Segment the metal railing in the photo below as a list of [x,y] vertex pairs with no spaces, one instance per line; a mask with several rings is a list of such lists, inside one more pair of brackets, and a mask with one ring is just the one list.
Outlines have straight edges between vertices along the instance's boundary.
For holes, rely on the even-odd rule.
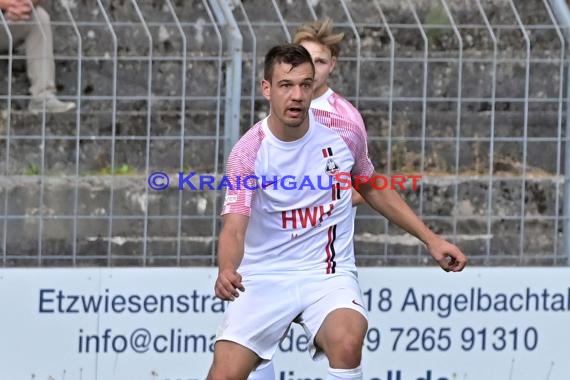
[[[241,134],[267,112],[267,105],[258,88],[264,53],[270,45],[291,40],[298,25],[329,15],[346,35],[340,60],[333,76],[333,88],[353,102],[362,112],[368,128],[371,156],[378,170],[390,174],[413,172],[424,176],[418,192],[407,192],[403,195],[430,226],[463,247],[476,265],[566,265],[569,257],[569,183],[565,169],[570,162],[565,113],[570,107],[564,91],[568,84],[566,39],[570,22],[569,10],[563,1],[507,1],[499,5],[484,0],[420,2],[372,1],[345,1],[315,2],[207,0],[176,1],[164,0],[160,8],[152,1],[132,0],[117,8],[102,0],[86,8],[61,0],[49,9],[56,41],[57,77],[61,98],[76,101],[75,113],[30,115],[25,108],[28,98],[21,61],[26,58],[19,41],[13,41],[7,18],[0,14],[0,30],[10,48],[0,54],[0,86],[2,157],[2,266],[57,265],[213,265],[215,258],[221,197],[220,191],[178,191],[178,173],[196,172],[219,176],[228,153]],[[364,265],[421,265],[427,262],[422,246],[364,206],[357,215],[355,240],[358,261]],[[156,171],[164,172],[172,181],[167,191],[152,191],[146,180]],[[29,25],[40,25],[35,16]]]

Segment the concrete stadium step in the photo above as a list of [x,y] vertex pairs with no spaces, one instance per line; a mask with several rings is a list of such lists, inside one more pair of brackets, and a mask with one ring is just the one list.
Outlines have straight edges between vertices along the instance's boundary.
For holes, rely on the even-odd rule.
[[[43,129],[44,121],[41,115],[32,115],[25,111],[11,112],[9,139],[10,156],[7,163],[7,139],[8,131],[6,118],[0,117],[0,155],[5,173],[15,175],[44,173],[48,175],[74,175],[76,170],[77,122],[76,113],[49,115],[45,118],[45,133]],[[152,116],[150,133],[149,162],[150,171],[162,171],[181,170],[180,151],[184,152],[183,170],[212,170],[216,159],[221,162],[221,158],[216,152],[216,117],[207,111],[194,114],[187,113],[187,120],[183,138],[181,137],[180,118],[176,112],[161,112]],[[79,172],[81,176],[97,174],[107,174],[111,173],[113,148],[112,139],[111,117],[108,113],[98,112],[82,112],[79,143]],[[114,151],[114,161],[115,173],[128,174],[144,173],[146,167],[147,143],[147,116],[145,112],[118,112],[116,128]],[[43,151],[45,151],[45,168],[42,173],[41,164]],[[41,143],[44,133],[46,141],[45,150]],[[219,141],[219,148],[223,149],[223,141]]]
[[[75,137],[79,131],[81,137],[89,138],[108,137],[112,135],[113,121],[110,101],[100,102],[96,105],[83,100],[79,119],[76,110],[64,113],[54,114],[46,113],[45,117],[41,114],[33,115],[25,109],[20,110],[13,108],[10,114],[11,135],[20,136],[37,136],[42,134],[42,127],[45,122],[45,132],[48,137]],[[146,137],[148,133],[148,109],[145,102],[139,102],[139,106],[131,106],[131,109],[117,109],[115,120],[115,136],[120,138],[135,137]],[[176,109],[168,109],[171,104],[151,106],[150,135],[154,137],[181,137],[181,120],[180,101],[176,101]],[[184,136],[190,138],[200,138],[216,135],[218,119],[214,110],[202,110],[186,109],[185,114],[185,122]],[[0,135],[6,135],[7,123],[7,110],[2,107],[0,121]]]
[[[396,106],[393,115],[392,132],[388,130],[387,104],[378,109],[363,101],[363,115],[368,129],[370,154],[379,171],[386,172],[388,144],[386,138],[392,133],[392,168],[396,171],[419,171],[422,129],[421,103]],[[16,175],[41,173],[43,122],[42,116],[19,111],[11,113],[9,163],[6,162],[6,138],[8,131],[5,119],[0,117],[0,155],[3,161],[4,173]],[[456,151],[455,137],[458,112],[452,104],[430,105],[426,119],[425,170],[429,172],[453,173]],[[211,172],[217,159],[221,171],[223,157],[216,153],[216,132],[224,133],[215,115],[209,112],[188,111],[185,125],[183,171]],[[79,150],[79,172],[81,176],[110,173],[112,163],[111,116],[104,112],[86,112],[81,115]],[[115,173],[131,175],[145,173],[147,145],[147,114],[140,111],[120,111],[117,116],[114,153]],[[527,170],[543,174],[556,173],[557,163],[558,109],[552,104],[546,109],[536,109],[534,105],[529,108],[527,136],[543,140],[527,141]],[[74,175],[76,170],[77,118],[75,113],[47,115],[45,122],[45,175]],[[459,150],[460,173],[488,173],[489,163],[490,113],[484,104],[480,111],[467,105],[462,109],[461,132],[462,140]],[[524,134],[524,104],[512,104],[506,109],[498,109],[495,115],[495,138],[508,137],[510,141],[494,141],[494,171],[499,172],[521,173],[523,166],[522,138]],[[151,137],[149,171],[179,171],[181,146],[180,117],[174,110],[154,113],[151,118]],[[249,115],[243,114],[242,125],[249,125]],[[218,151],[224,150],[222,138]]]
[[[4,202],[0,202],[0,214],[6,215],[6,254],[15,263],[38,258],[38,232],[42,231],[42,256],[51,266],[72,259],[74,228],[76,222],[77,259],[86,265],[111,261],[115,265],[140,265],[143,261],[150,266],[176,262],[179,198],[182,197],[180,232],[181,253],[186,260],[207,259],[214,243],[212,239],[219,231],[219,220],[216,216],[220,210],[222,193],[218,191],[178,191],[175,179],[167,190],[145,192],[146,179],[142,177],[116,177],[113,188],[112,233],[109,240],[110,204],[110,178],[100,177],[81,178],[77,193],[77,209],[75,205],[75,180],[70,178],[44,177],[44,207],[40,208],[41,184],[38,177],[0,177],[0,199],[9,196],[8,209],[4,209]],[[431,179],[424,187],[423,214],[426,223],[437,232],[453,238],[453,217],[457,218],[457,242],[472,255],[482,260],[486,258],[486,245],[488,241],[493,255],[505,256],[504,260],[518,261],[518,244],[520,236],[521,181],[506,181],[497,183],[493,192],[491,236],[487,234],[487,216],[486,182],[464,180],[458,189],[460,204],[453,204],[454,182],[449,178]],[[563,184],[562,180],[550,177],[537,181],[527,181],[525,200],[525,227],[524,251],[536,254],[524,258],[539,260],[541,252],[545,257],[556,248],[561,252],[561,236],[555,236],[555,204],[562,205],[560,190],[558,202],[551,197],[556,193],[552,188]],[[387,228],[384,219],[376,215],[367,207],[360,207],[355,226],[355,244],[359,259],[368,262],[375,260],[382,265],[387,263],[384,253],[401,259],[401,264],[418,262],[418,242],[394,226]],[[419,191],[407,190],[403,195],[413,209],[419,212]],[[145,232],[144,215],[149,215],[147,227],[147,258],[141,257]],[[0,241],[5,237],[0,232]],[[111,245],[111,256],[107,255]],[[560,235],[562,226],[557,227]]]
[[[11,239],[6,243],[7,255],[6,266],[34,266],[41,262],[41,266],[70,266],[75,261],[76,266],[143,266],[212,265],[212,250],[213,240],[209,237],[181,237],[180,242],[180,256],[177,255],[177,239],[152,236],[147,239],[147,247],[145,256],[141,237],[128,238],[117,236],[111,240],[109,255],[109,240],[101,236],[77,240],[77,255],[73,257],[73,247],[70,239],[56,239],[48,236],[42,240],[41,255],[38,255],[38,239],[27,239],[17,242]],[[535,244],[531,246],[525,246],[525,254],[520,256],[517,248],[520,235],[514,233],[489,236],[475,236],[458,235],[455,241],[469,256],[471,265],[554,265],[556,261],[563,262],[562,251],[562,239],[558,239],[559,258],[553,257],[552,243]],[[434,266],[435,264],[421,244],[408,235],[374,235],[356,234],[354,240],[357,264],[361,266]],[[544,233],[545,228],[526,228],[529,234]],[[485,251],[485,244],[491,240],[489,256]]]

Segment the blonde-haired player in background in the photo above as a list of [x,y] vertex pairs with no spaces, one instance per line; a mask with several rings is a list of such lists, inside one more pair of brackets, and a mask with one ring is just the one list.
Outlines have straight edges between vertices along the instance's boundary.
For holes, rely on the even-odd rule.
[[[340,51],[340,45],[344,37],[344,33],[338,33],[333,30],[333,21],[329,18],[302,25],[297,30],[294,36],[294,43],[299,44],[306,48],[312,57],[315,68],[314,89],[313,99],[311,103],[311,108],[318,109],[338,114],[358,124],[361,128],[365,129],[365,125],[362,117],[359,111],[346,99],[331,89],[329,82],[330,75],[336,66]],[[353,189],[352,194],[352,202],[354,206],[365,202],[361,195]]]

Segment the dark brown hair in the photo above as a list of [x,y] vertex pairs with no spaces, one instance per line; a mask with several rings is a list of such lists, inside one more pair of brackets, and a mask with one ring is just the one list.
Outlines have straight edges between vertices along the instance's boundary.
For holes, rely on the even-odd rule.
[[289,64],[294,68],[302,64],[307,63],[311,65],[313,72],[315,71],[312,59],[310,54],[303,46],[295,44],[286,44],[275,46],[269,50],[265,57],[264,70],[264,79],[271,82],[273,73],[273,69],[276,64],[284,63]]

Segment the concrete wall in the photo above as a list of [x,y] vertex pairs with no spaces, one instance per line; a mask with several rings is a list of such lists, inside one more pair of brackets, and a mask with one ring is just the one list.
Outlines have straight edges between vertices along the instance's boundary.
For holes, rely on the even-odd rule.
[[[219,39],[201,0],[173,1],[187,38],[185,124],[181,130],[181,39],[163,0],[138,0],[153,37],[153,53],[150,109],[148,99],[148,40],[130,1],[109,1],[106,9],[114,23],[118,46],[116,119],[113,118],[113,47],[111,35],[94,1],[68,1],[82,36],[82,78],[78,84],[78,40],[59,1],[46,4],[54,22],[59,95],[74,98],[80,85],[81,114],[36,116],[26,113],[27,82],[23,60],[14,59],[10,124],[6,119],[6,100],[1,100],[0,136],[1,198],[8,197],[6,215],[6,265],[34,265],[38,263],[38,234],[41,230],[42,265],[146,265],[210,264],[214,215],[219,211],[220,193],[183,191],[147,192],[145,171],[220,173],[223,169],[223,137],[216,144],[216,137],[223,134],[225,87],[223,74],[228,56],[224,37],[221,61],[218,57]],[[388,136],[392,136],[390,161],[393,174],[422,171],[421,136],[426,133],[423,191],[406,191],[404,195],[417,212],[422,195],[422,212],[431,227],[442,234],[452,234],[455,220],[457,241],[477,264],[559,264],[552,252],[561,250],[561,223],[555,222],[562,209],[560,166],[564,145],[558,145],[560,40],[553,29],[540,26],[552,23],[541,1],[516,3],[524,23],[530,25],[531,59],[527,119],[525,113],[526,47],[508,1],[482,2],[498,37],[498,62],[496,75],[495,132],[491,136],[493,44],[474,2],[448,1],[456,22],[468,26],[460,30],[463,40],[462,104],[459,129],[457,123],[458,69],[459,43],[439,2],[415,0],[415,5],[429,40],[428,100],[424,131],[423,127],[423,41],[405,1],[380,1],[396,40],[392,126],[388,121],[390,39],[371,1],[347,1],[360,38],[360,74],[357,94],[357,40],[342,8],[337,1],[313,1],[317,15],[331,15],[347,36],[333,81],[335,89],[357,103],[367,124],[371,158],[380,172],[388,171]],[[255,32],[257,53],[253,56],[253,40],[239,7],[234,9],[244,40],[241,131],[267,112],[266,103],[257,90],[254,100],[250,95],[259,78],[252,78],[251,67],[260,68],[266,48],[286,38],[270,1],[248,0],[243,4]],[[361,264],[427,264],[415,240],[379,219],[370,220],[372,213],[364,207],[357,220],[355,242]],[[277,1],[290,33],[311,17],[304,2]],[[7,63],[0,61],[0,95],[7,95]],[[178,238],[178,221],[156,218],[177,215],[180,199],[183,217]],[[114,177],[111,203],[111,170],[113,163],[119,175]],[[456,154],[459,154],[459,180],[454,179]],[[522,169],[526,170],[525,196],[522,200]],[[109,245],[109,214],[112,210],[112,241]],[[454,141],[458,130],[463,139],[458,150]],[[487,206],[490,195],[493,219],[489,222]],[[145,257],[142,253],[145,229],[148,237]],[[523,141],[525,120],[528,137],[543,139]],[[496,179],[489,190],[489,167]],[[522,248],[519,244],[522,224],[525,229]],[[520,217],[521,203],[525,202],[525,219]],[[491,140],[495,151],[490,166]],[[21,58],[23,53],[21,46],[14,53]],[[145,228],[144,216],[151,217]],[[186,136],[182,147],[181,132]],[[457,187],[458,202],[453,198]]]

